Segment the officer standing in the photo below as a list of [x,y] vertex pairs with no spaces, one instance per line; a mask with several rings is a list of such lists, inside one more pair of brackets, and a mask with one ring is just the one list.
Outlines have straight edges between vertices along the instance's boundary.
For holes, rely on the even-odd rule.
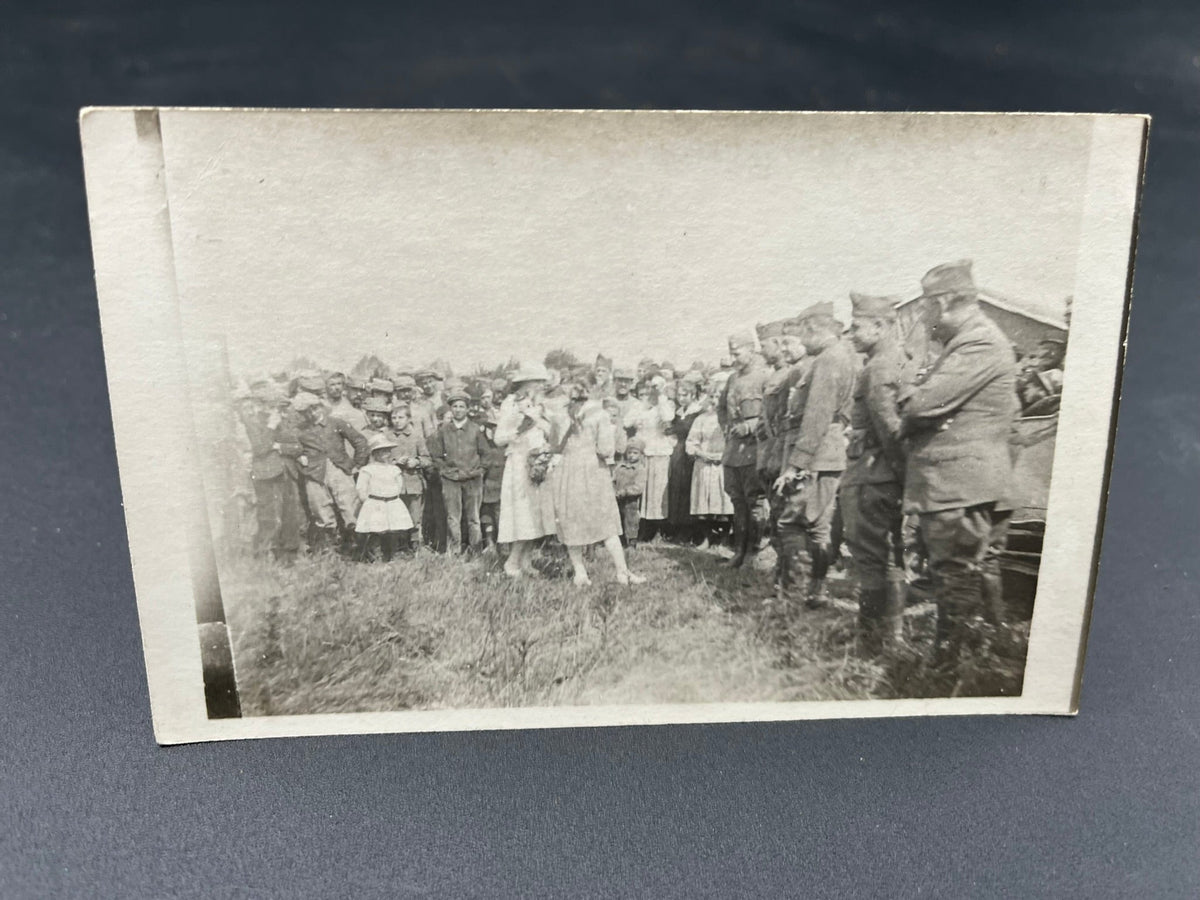
[[855,378],[860,364],[855,353],[841,337],[842,325],[835,317],[832,303],[820,302],[799,313],[801,339],[812,362],[804,376],[789,393],[787,416],[789,429],[784,448],[784,470],[774,487],[782,496],[782,509],[778,518],[779,540],[783,551],[779,598],[789,607],[799,590],[802,554],[807,550],[810,568],[805,594],[806,606],[812,610],[826,606],[825,579],[831,560],[831,532],[840,478],[846,466],[845,427],[849,422]]
[[846,537],[859,581],[859,630],[862,649],[869,654],[879,653],[886,643],[900,637],[904,605],[903,512],[904,461],[900,435],[899,395],[909,376],[907,357],[897,335],[895,308],[899,298],[872,296],[852,292],[851,344],[868,358],[855,383],[847,467],[839,490]]
[[728,562],[731,567],[738,568],[757,551],[758,537],[754,511],[763,493],[757,477],[757,433],[767,369],[756,350],[752,336],[739,334],[730,337],[728,344],[735,368],[722,393],[717,408],[719,422],[726,438],[723,462],[724,487],[734,509],[733,525],[734,557]]
[[937,662],[954,666],[964,650],[970,652],[970,619],[979,614],[995,622],[1001,611],[998,553],[1004,546],[1011,509],[1008,503],[1012,465],[1009,442],[1017,410],[1014,355],[1008,339],[980,308],[969,259],[936,266],[922,278],[923,298],[934,336],[945,347],[923,380],[901,397],[902,432],[909,440],[904,498],[904,512],[917,514],[938,604]]
[[758,326],[758,336],[763,357],[770,369],[764,382],[762,413],[758,429],[757,470],[760,485],[767,501],[768,534],[776,556],[774,577],[775,589],[778,591],[782,569],[782,550],[778,538],[778,517],[782,509],[781,495],[772,489],[781,474],[783,463],[783,446],[788,394],[795,382],[798,371],[794,365],[795,357],[786,350],[788,346],[785,335],[786,319]]

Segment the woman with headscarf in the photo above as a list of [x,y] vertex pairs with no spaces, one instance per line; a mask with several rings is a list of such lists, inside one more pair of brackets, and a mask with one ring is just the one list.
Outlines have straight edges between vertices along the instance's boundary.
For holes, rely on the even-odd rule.
[[533,542],[555,531],[554,515],[547,489],[535,477],[540,457],[547,454],[551,426],[542,407],[542,397],[549,376],[544,366],[537,363],[521,367],[511,378],[512,391],[501,404],[494,439],[495,445],[505,448],[506,460],[501,485],[497,542],[512,545],[503,571],[512,578],[537,573],[532,564]]
[[599,399],[591,399],[587,382],[581,379],[570,384],[567,391],[569,400],[564,410],[555,416],[552,442],[559,455],[550,476],[558,539],[566,546],[573,567],[575,585],[582,587],[591,584],[584,560],[584,548],[601,542],[612,558],[618,583],[626,585],[644,583],[644,577],[629,572],[620,539],[622,525],[610,471],[615,451],[615,424]]
[[647,470],[647,486],[640,505],[641,540],[650,541],[668,518],[668,499],[670,462],[677,440],[673,431],[676,406],[667,394],[665,378],[656,374],[638,386],[639,402],[632,407],[626,426],[632,429],[632,435],[642,439],[645,444],[644,456]]

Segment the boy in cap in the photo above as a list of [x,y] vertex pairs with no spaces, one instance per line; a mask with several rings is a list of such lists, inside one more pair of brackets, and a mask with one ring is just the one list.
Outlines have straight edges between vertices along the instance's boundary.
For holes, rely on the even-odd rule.
[[935,336],[944,343],[942,352],[922,380],[900,394],[901,434],[908,439],[903,512],[918,515],[919,534],[926,550],[938,607],[937,662],[954,669],[964,655],[976,652],[971,621],[977,615],[995,626],[1003,616],[998,554],[1005,546],[1009,518],[1012,463],[1008,442],[1017,410],[1014,351],[1004,334],[980,307],[969,259],[933,267],[922,279],[922,296]]
[[[783,500],[777,523],[782,554],[779,578],[779,598],[788,609],[802,596],[809,610],[826,607],[825,582],[832,559],[833,527],[840,478],[846,466],[845,426],[849,423],[859,359],[842,336],[843,326],[835,317],[832,303],[820,302],[809,307],[798,315],[800,336],[812,361],[803,379],[789,392],[787,414],[788,431],[784,439],[782,459],[783,469],[773,488]],[[802,587],[802,558],[807,553],[810,567],[806,587]]]
[[899,394],[910,382],[909,362],[896,328],[898,298],[874,296],[851,292],[852,320],[849,338],[855,350],[866,355],[866,361],[857,378],[854,389],[846,470],[838,494],[844,525],[844,534],[858,578],[858,624],[861,647],[866,654],[874,655],[901,638],[904,604],[903,514],[904,455],[900,435]]
[[734,511],[733,525],[734,555],[728,562],[731,567],[738,568],[758,550],[758,524],[754,515],[763,491],[756,472],[758,423],[762,412],[763,389],[767,373],[761,357],[755,350],[754,339],[748,334],[736,334],[729,337],[728,346],[735,368],[726,383],[717,405],[717,415],[726,438],[723,462],[724,487],[730,498]]
[[403,475],[403,498],[414,524],[414,532],[406,536],[411,539],[401,548],[406,551],[414,548],[419,543],[421,526],[424,511],[425,476],[432,469],[432,461],[423,435],[411,420],[409,408],[406,404],[398,404],[392,408],[390,416],[391,438],[397,445],[393,452],[393,460],[400,468]]
[[489,448],[478,424],[470,420],[467,414],[470,397],[464,392],[455,392],[448,397],[450,420],[439,427],[429,446],[431,457],[440,477],[448,548],[454,553],[463,548],[463,527],[465,522],[466,530],[465,549],[473,549],[481,543],[482,536],[479,516],[482,491],[483,459]]
[[637,436],[628,439],[623,456],[615,465],[613,469],[614,490],[622,522],[622,545],[636,550],[640,524],[639,508],[641,499],[646,489],[648,475],[644,457],[645,441]]

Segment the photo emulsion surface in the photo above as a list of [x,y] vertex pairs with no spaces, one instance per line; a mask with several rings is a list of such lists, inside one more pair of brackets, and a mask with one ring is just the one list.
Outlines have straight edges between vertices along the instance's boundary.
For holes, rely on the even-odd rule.
[[1137,116],[590,112],[95,110],[84,114],[84,146],[114,418],[157,727],[162,741],[275,734],[967,712],[1074,711],[1111,439],[1146,121]]

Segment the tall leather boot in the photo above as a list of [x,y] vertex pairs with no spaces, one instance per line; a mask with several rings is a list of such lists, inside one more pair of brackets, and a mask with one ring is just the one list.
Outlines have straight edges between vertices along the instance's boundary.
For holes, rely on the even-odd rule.
[[858,630],[860,652],[865,656],[877,656],[884,650],[885,642],[886,620],[885,616],[888,603],[888,588],[862,588],[859,593]]
[[978,572],[964,570],[944,574],[939,580],[937,603],[938,611],[934,661],[936,665],[957,667],[964,653],[969,652],[969,624],[972,614],[981,607],[981,588]]
[[904,640],[904,613],[907,603],[906,591],[907,585],[903,570],[891,569],[887,575],[886,600],[883,615],[884,627],[883,631],[885,646],[895,646]]
[[733,526],[734,556],[725,563],[729,568],[739,568],[744,564],[748,550],[747,538],[749,529],[747,520],[749,517],[748,512],[744,507],[735,507]]
[[804,548],[804,535],[784,529],[780,531],[779,538],[781,565],[779,585],[777,595],[782,611],[789,614],[798,609],[805,599],[801,558]]
[[810,573],[805,606],[811,610],[815,610],[827,608],[829,604],[825,583],[829,564],[829,555],[826,549],[810,541],[807,546],[810,558]]

